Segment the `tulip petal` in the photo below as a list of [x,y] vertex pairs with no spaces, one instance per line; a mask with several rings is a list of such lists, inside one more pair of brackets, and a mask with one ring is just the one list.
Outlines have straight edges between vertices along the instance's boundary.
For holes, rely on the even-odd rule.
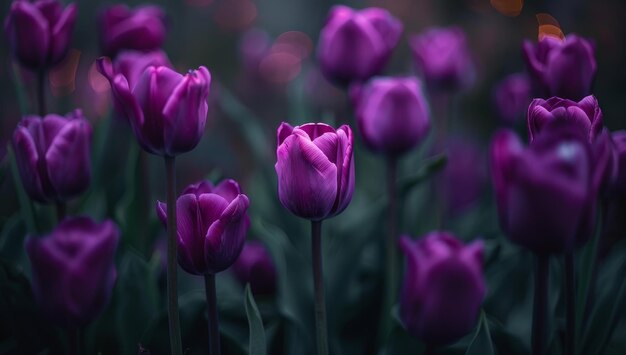
[[240,253],[244,243],[246,233],[249,227],[249,220],[246,214],[247,209],[249,205],[249,200],[245,195],[240,194],[224,209],[218,220],[211,224],[207,231],[205,240],[204,249],[207,265],[211,265],[211,272],[214,273],[222,271],[234,263]]
[[285,139],[291,135],[294,129],[294,127],[290,125],[290,124],[286,122],[282,122],[277,131],[277,146],[279,146],[283,143]]
[[226,179],[216,186],[213,192],[214,193],[222,197],[230,204],[237,196],[241,194],[240,188],[238,184],[235,180],[230,179]]
[[27,128],[18,126],[13,135],[13,147],[19,172],[24,186],[30,197],[39,202],[47,202],[47,197],[44,191],[43,182],[39,173],[39,164],[40,156],[35,142]]
[[[157,216],[164,226],[167,227],[167,204],[163,202],[157,200],[156,209]],[[182,195],[186,194],[184,191]]]
[[77,8],[75,4],[69,4],[63,12],[61,16],[52,29],[52,34],[50,46],[50,64],[54,65],[62,61],[65,57],[69,48],[76,17],[77,15]]
[[10,13],[5,26],[9,37],[9,41],[17,58],[25,65],[33,69],[45,67],[44,66],[48,57],[48,52],[50,44],[49,25],[47,20],[35,6],[29,2],[25,1],[15,1],[11,7]]

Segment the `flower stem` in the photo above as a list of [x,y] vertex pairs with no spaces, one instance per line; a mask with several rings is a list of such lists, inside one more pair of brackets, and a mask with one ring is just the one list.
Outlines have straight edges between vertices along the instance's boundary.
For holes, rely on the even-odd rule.
[[574,252],[570,251],[565,254],[565,292],[566,314],[566,320],[565,349],[564,355],[571,355],[575,354],[575,312],[575,273]]
[[391,324],[391,310],[396,299],[398,267],[397,256],[397,190],[396,182],[397,180],[397,159],[394,157],[387,157],[387,187],[388,209],[388,220],[386,240],[386,269],[384,292],[384,299],[381,317],[381,326],[379,336],[379,346],[382,348],[390,332]]
[[205,280],[205,288],[207,305],[208,315],[209,351],[210,355],[221,355],[220,345],[219,324],[216,291],[215,274],[206,273],[204,276]]
[[167,257],[167,288],[168,316],[170,337],[171,353],[175,355],[182,355],[182,348],[177,291],[177,244],[176,240],[177,236],[176,206],[175,189],[176,182],[175,175],[175,157],[164,157],[166,174],[167,206],[167,236],[168,240]]
[[315,306],[316,331],[317,341],[317,355],[329,355],[327,336],[327,330],[326,313],[323,278],[322,259],[321,236],[321,221],[311,221],[312,241],[313,274],[314,284]]
[[37,92],[38,108],[38,112],[39,116],[43,117],[45,115],[46,111],[45,87],[46,69],[41,69],[38,71],[37,84]]
[[532,351],[533,355],[544,355],[546,351],[547,315],[549,266],[549,259],[548,255],[536,255],[535,283],[533,318],[532,341]]
[[56,203],[56,209],[57,221],[60,222],[64,219],[66,215],[67,207],[66,203],[58,201]]

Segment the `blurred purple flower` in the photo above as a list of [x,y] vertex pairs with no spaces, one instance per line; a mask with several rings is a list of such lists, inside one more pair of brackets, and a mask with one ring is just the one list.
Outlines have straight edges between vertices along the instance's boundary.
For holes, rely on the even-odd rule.
[[487,182],[488,178],[487,160],[483,151],[474,141],[466,138],[456,137],[448,141],[446,151],[447,163],[444,169],[442,181],[447,210],[453,215],[457,215],[463,212],[475,202],[480,197]]
[[406,153],[422,142],[430,129],[430,109],[422,91],[421,82],[415,77],[392,78],[388,77],[378,77],[369,81],[361,88],[357,89],[358,93],[351,92],[354,104],[359,130],[366,145],[373,150],[391,156],[396,156]]
[[508,76],[501,81],[496,87],[494,91],[494,102],[497,114],[502,121],[508,124],[513,124],[526,116],[528,106],[531,101],[531,84],[527,75],[523,73],[517,73]]
[[165,39],[166,34],[165,13],[160,7],[152,5],[140,6],[132,10],[125,5],[121,4],[117,4],[104,9],[100,15],[99,20],[100,41],[103,53],[108,56],[115,57],[121,50],[133,50],[147,52],[159,49],[162,45]]
[[591,87],[597,70],[597,66],[594,54],[594,47],[591,41],[573,34],[567,36],[564,40],[551,36],[546,36],[536,44],[526,40],[522,48],[525,61],[529,72],[540,97],[546,98],[556,96],[575,100],[579,100],[592,93]]
[[617,165],[616,170],[615,179],[612,185],[612,191],[616,192],[622,196],[623,198],[626,197],[626,131],[623,130],[619,131],[612,132],[612,140],[614,144],[614,151],[617,161]]
[[95,319],[104,309],[108,303],[117,276],[114,259],[120,233],[118,228],[110,219],[100,224],[86,217],[65,219],[48,235],[42,238],[28,237],[25,243],[26,250],[32,266],[32,282],[35,299],[46,315],[59,325],[70,328],[83,327]]
[[54,114],[46,115],[43,119],[37,116],[27,116],[18,125],[13,135],[13,145],[19,173],[24,187],[30,198],[42,203],[57,202],[65,202],[83,192],[88,188],[91,177],[91,149],[92,129],[89,123],[80,110],[75,110],[64,117]]
[[[250,223],[247,213],[249,205],[249,198],[241,192],[239,185],[233,180],[225,180],[215,187],[210,182],[204,181],[188,186],[177,199],[176,205],[178,232],[178,262],[185,271],[195,275],[214,274],[224,270],[233,264],[241,252]],[[156,212],[163,224],[167,226],[167,204],[158,201]]]
[[478,240],[466,246],[451,234],[446,232],[431,232],[416,242],[405,236],[398,242],[407,259],[403,288],[400,301],[400,313],[402,321],[408,332],[427,344],[440,345],[452,343],[470,332],[475,326],[486,291],[482,265],[483,253],[483,242]]
[[468,46],[465,34],[461,28],[457,27],[432,28],[421,34],[410,37],[409,42],[415,63],[429,86],[435,89],[448,90],[458,90],[466,88],[472,85],[475,77],[474,66]]
[[388,61],[401,36],[403,29],[403,24],[386,10],[372,7],[361,10],[357,10],[341,5],[335,5],[330,11],[325,24],[321,31],[318,46],[318,58],[322,72],[329,80],[344,86],[352,82],[364,81],[381,72]]
[[21,64],[31,69],[40,69],[54,66],[62,61],[68,53],[72,32],[75,22],[77,11],[76,5],[72,2],[63,10],[61,1],[55,0],[14,0],[5,21],[4,26],[13,55],[19,60]]
[[244,285],[249,283],[253,294],[258,295],[266,295],[273,294],[276,289],[276,269],[270,255],[265,247],[261,242],[255,241],[250,241],[245,243],[240,255],[233,265],[232,270],[237,279]]
[[242,37],[239,43],[239,50],[240,60],[247,74],[255,75],[259,75],[260,65],[263,60],[269,52],[272,44],[270,37],[266,32],[258,28],[254,28],[246,32]]
[[150,153],[163,156],[174,156],[192,150],[199,142],[204,132],[208,108],[207,100],[211,79],[209,71],[203,66],[196,70],[191,70],[184,76],[165,66],[148,66],[134,84],[133,71],[129,71],[128,77],[121,72],[115,72],[110,62],[101,57],[98,61],[99,71],[109,80],[116,105],[129,120],[138,141],[142,148]]
[[351,202],[354,186],[353,134],[349,126],[343,125],[336,130],[331,126],[321,123],[310,123],[300,126],[293,127],[283,121],[277,131],[277,160],[275,167],[278,177],[278,190],[279,198],[283,206],[297,216],[315,221],[321,220],[332,217],[342,212]]

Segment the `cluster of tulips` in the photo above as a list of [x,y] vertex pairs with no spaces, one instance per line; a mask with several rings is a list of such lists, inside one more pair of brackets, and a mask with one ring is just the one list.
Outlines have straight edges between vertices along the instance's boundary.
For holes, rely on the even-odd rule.
[[[388,218],[385,252],[384,294],[378,347],[389,340],[396,301],[401,322],[407,332],[424,343],[430,353],[469,334],[476,326],[487,290],[483,267],[484,244],[480,239],[466,244],[449,231],[433,231],[416,239],[400,233],[398,218],[398,160],[426,143],[431,129],[431,116],[439,115],[432,150],[446,151],[445,112],[452,96],[470,86],[476,77],[465,36],[460,28],[435,28],[408,39],[418,75],[381,76],[403,32],[403,24],[383,8],[332,7],[318,39],[317,52],[321,72],[332,83],[349,93],[361,143],[386,161]],[[601,109],[591,89],[596,70],[593,45],[585,39],[572,34],[564,38],[546,35],[536,43],[524,42],[523,51],[530,76],[515,73],[496,89],[495,102],[502,119],[511,122],[527,111],[529,142],[528,147],[510,130],[497,131],[490,146],[491,169],[500,225],[511,241],[536,255],[535,289],[532,346],[534,354],[546,354],[549,258],[563,255],[566,263],[567,327],[564,347],[569,355],[575,352],[574,305],[575,251],[590,241],[599,218],[625,190],[626,132],[611,132],[603,125]],[[130,9],[122,4],[106,8],[99,20],[102,57],[97,60],[97,70],[110,83],[114,115],[129,124],[138,144],[145,152],[164,158],[166,202],[157,201],[153,208],[167,230],[167,303],[171,354],[183,354],[177,287],[177,264],[188,273],[205,277],[211,355],[221,354],[215,275],[229,268],[251,285],[254,294],[272,293],[276,287],[276,271],[266,248],[258,242],[245,243],[250,224],[248,213],[250,199],[235,180],[200,181],[177,193],[175,158],[196,148],[205,131],[212,74],[203,66],[183,74],[176,71],[161,48],[166,35],[165,14],[158,6],[146,6]],[[121,231],[113,220],[98,222],[83,216],[68,216],[66,203],[86,192],[92,180],[92,127],[79,108],[63,116],[47,112],[43,77],[67,55],[78,8],[73,3],[64,9],[58,0],[13,0],[4,28],[16,61],[38,75],[38,115],[25,115],[13,133],[12,145],[21,185],[32,201],[56,206],[57,226],[46,235],[36,230],[24,243],[31,264],[33,293],[42,311],[73,337],[106,309],[117,277],[115,257]],[[294,126],[284,121],[276,130],[277,197],[282,205],[296,216],[310,221],[317,354],[329,354],[322,255],[322,221],[340,215],[350,204],[355,188],[355,137],[348,123],[335,128],[325,123],[308,123]],[[403,282],[399,281],[402,274],[398,250],[406,259]],[[80,343],[71,340],[68,349],[80,353]]]

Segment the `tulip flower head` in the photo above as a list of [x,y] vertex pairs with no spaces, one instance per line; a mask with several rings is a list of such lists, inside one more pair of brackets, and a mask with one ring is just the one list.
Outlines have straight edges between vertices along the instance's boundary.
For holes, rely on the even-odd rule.
[[416,242],[405,236],[399,240],[400,247],[407,259],[405,276],[400,302],[400,313],[403,324],[409,333],[429,345],[443,345],[452,343],[470,332],[475,326],[486,291],[482,265],[483,255],[483,244],[481,240],[466,245],[447,232],[432,232]]
[[52,67],[60,63],[67,56],[77,13],[76,4],[69,4],[64,10],[61,2],[57,0],[14,0],[4,24],[5,32],[8,36],[9,43],[14,56],[21,64],[33,70]]
[[99,224],[87,217],[65,219],[49,235],[42,238],[28,237],[25,243],[26,250],[32,266],[32,282],[35,299],[47,316],[60,326],[73,328],[85,326],[97,317],[108,304],[117,275],[114,261],[120,233],[116,225],[108,220]]
[[[197,275],[214,274],[224,270],[233,264],[241,252],[250,223],[247,213],[249,205],[249,198],[241,192],[238,184],[233,180],[225,180],[215,187],[209,181],[204,181],[188,186],[177,199],[176,203],[178,239],[178,260],[181,267],[189,273]],[[157,215],[166,226],[168,205],[159,201],[157,205]]]
[[233,264],[232,269],[237,279],[244,285],[249,283],[253,294],[258,295],[264,295],[273,294],[276,289],[276,269],[270,255],[265,247],[261,242],[255,241],[250,241],[245,243],[242,251],[235,263]]
[[348,205],[351,200],[354,188],[353,138],[352,131],[349,126],[343,125],[337,129],[322,123],[309,123],[299,126],[293,127],[287,123],[283,122],[278,129],[277,134],[278,145],[277,150],[277,160],[275,167],[278,177],[278,190],[279,198],[283,206],[297,216],[314,221],[318,221],[335,216],[343,211]]
[[617,131],[612,133],[612,139],[614,143],[614,151],[616,156],[617,162],[616,176],[613,185],[613,191],[618,192],[622,196],[626,197],[626,131]]
[[12,142],[18,168],[23,185],[30,198],[41,203],[64,202],[79,195],[88,188],[91,178],[91,148],[92,130],[89,123],[80,110],[75,110],[64,117],[54,114],[47,115],[43,118],[36,116],[25,117],[18,125],[14,132]]
[[496,87],[494,91],[494,102],[496,111],[500,119],[507,124],[513,124],[526,115],[528,106],[531,101],[531,84],[529,79],[526,74],[521,73],[517,73],[508,76],[501,81]]
[[115,57],[120,51],[129,50],[148,52],[159,49],[162,45],[165,39],[166,32],[165,13],[160,7],[152,5],[146,6],[142,6],[132,9],[122,4],[118,4],[106,8],[100,15],[99,21],[100,39],[102,49],[104,54],[108,56]]

